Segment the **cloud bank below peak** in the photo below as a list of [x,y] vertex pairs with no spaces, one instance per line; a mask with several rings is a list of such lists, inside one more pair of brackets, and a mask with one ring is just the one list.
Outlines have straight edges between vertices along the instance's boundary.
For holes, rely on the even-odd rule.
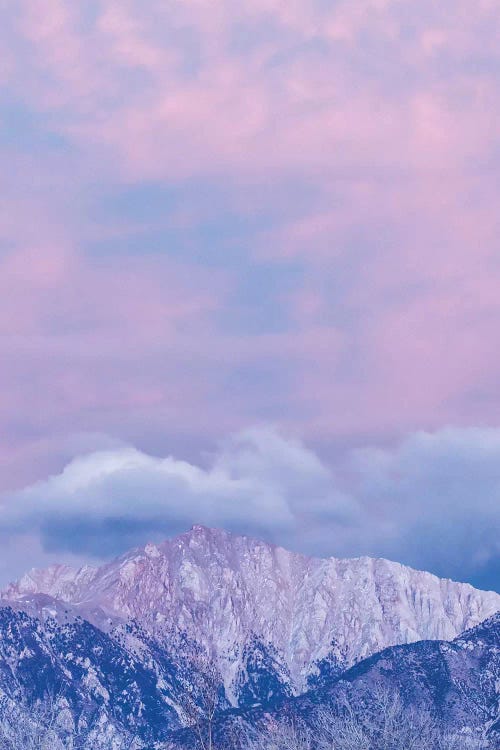
[[410,434],[396,446],[383,450],[371,447],[348,451],[336,465],[329,466],[301,442],[284,436],[272,427],[260,427],[240,431],[221,443],[206,467],[172,457],[158,458],[126,445],[85,453],[71,460],[60,473],[4,497],[0,509],[0,532],[11,539],[29,537],[53,559],[65,554],[102,559],[140,543],[181,532],[194,523],[223,527],[236,532],[250,533],[308,554],[346,556],[370,555],[387,557],[449,577],[466,580],[485,588],[497,588],[500,551],[500,429],[444,429],[434,433],[421,432]]

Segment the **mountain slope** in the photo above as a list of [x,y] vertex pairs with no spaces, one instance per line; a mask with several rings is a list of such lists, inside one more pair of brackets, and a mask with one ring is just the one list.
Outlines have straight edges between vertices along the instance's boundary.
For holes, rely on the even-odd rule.
[[493,592],[481,592],[466,584],[456,583],[385,560],[359,558],[350,560],[310,558],[246,537],[196,526],[189,532],[159,545],[146,545],[98,568],[87,566],[77,571],[61,565],[30,573],[5,591],[3,597],[28,610],[35,607],[40,614],[40,595],[52,596],[53,608],[58,611],[65,606],[106,631],[132,619],[156,638],[165,639],[173,633],[182,633],[187,643],[200,645],[214,657],[223,676],[227,696],[233,704],[293,693],[297,694],[327,678],[331,680],[353,664],[389,646],[431,639],[450,640],[500,609],[500,596]]
[[[349,703],[356,706],[358,711],[375,706],[378,694],[398,694],[408,706],[425,707],[445,725],[456,730],[465,728],[476,731],[479,737],[489,737],[495,748],[500,743],[500,611],[484,622],[462,634],[452,641],[425,641],[388,648],[347,670],[338,680],[293,700],[293,713],[307,719],[319,708],[341,706]],[[283,712],[283,702],[279,708]]]
[[146,659],[129,648],[83,619],[60,626],[50,619],[44,623],[10,607],[1,607],[0,612],[0,694],[27,707],[43,706],[59,701],[70,707],[73,725],[81,722],[90,723],[96,714],[103,713],[118,732],[126,728],[144,737],[157,736],[179,726],[177,715],[171,704],[180,676],[178,666],[173,664],[164,650],[158,660]]
[[[5,724],[6,702],[19,707],[21,721],[41,715],[54,699],[58,700],[57,736],[63,744],[57,747],[70,747],[72,730],[92,739],[86,746],[106,749],[127,747],[132,736],[149,746],[165,740],[173,746],[187,748],[196,745],[196,731],[179,730],[186,694],[193,696],[203,712],[204,679],[193,651],[189,662],[179,662],[179,649],[171,644],[156,642],[140,628],[129,625],[108,635],[82,620],[58,626],[52,619],[44,623],[10,607],[1,607],[0,612],[0,745]],[[397,695],[413,709],[423,709],[438,717],[440,726],[464,737],[489,738],[488,748],[496,747],[500,740],[500,612],[451,642],[425,641],[388,648],[362,661],[338,677],[298,697],[278,700],[253,710],[254,695],[248,695],[242,710],[230,711],[220,692],[215,721],[215,731],[219,746],[224,747],[224,737],[246,737],[245,727],[265,729],[272,717],[278,722],[296,720],[315,726],[315,718],[336,715],[348,704],[354,707],[357,719],[373,727],[375,718],[383,719],[384,696]]]
[[[452,641],[423,641],[388,648],[358,663],[334,679],[325,679],[321,686],[310,690],[299,696],[286,698],[269,705],[223,713],[216,718],[214,733],[217,744],[223,747],[226,737],[239,737],[241,747],[299,747],[298,737],[313,736],[319,747],[362,748],[381,750],[411,747],[428,750],[484,750],[497,750],[500,746],[500,611]],[[175,731],[172,738],[172,747],[182,750],[196,747],[196,735],[189,728]],[[412,734],[413,739],[406,744],[405,735]],[[419,730],[428,732],[420,741]],[[250,740],[257,736],[255,746]],[[433,731],[434,742],[429,738]]]

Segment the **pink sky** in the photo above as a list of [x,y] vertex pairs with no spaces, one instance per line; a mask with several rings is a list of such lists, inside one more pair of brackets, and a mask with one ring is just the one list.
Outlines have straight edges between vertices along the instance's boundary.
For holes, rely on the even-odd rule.
[[270,422],[303,438],[327,455],[340,444],[385,443],[421,428],[499,425],[500,354],[496,343],[500,311],[500,250],[498,241],[500,12],[497,2],[364,0],[337,3],[261,0],[247,4],[221,1],[105,0],[77,4],[56,0],[27,0],[4,9],[0,40],[2,201],[0,207],[0,446],[3,489],[16,488],[61,467],[76,434],[111,435],[153,452],[192,455],[248,424]]

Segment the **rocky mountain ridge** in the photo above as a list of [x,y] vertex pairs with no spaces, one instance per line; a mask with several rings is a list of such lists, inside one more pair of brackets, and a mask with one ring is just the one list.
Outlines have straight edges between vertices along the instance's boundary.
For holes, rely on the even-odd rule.
[[173,633],[182,633],[185,642],[198,645],[214,658],[221,673],[229,701],[237,706],[241,693],[256,693],[252,684],[252,664],[265,662],[274,679],[295,695],[309,688],[327,666],[332,677],[386,647],[424,640],[451,640],[500,610],[500,594],[480,591],[467,584],[447,580],[385,560],[366,558],[347,559],[306,557],[260,541],[215,529],[195,526],[187,533],[158,545],[148,544],[99,567],[86,566],[78,570],[63,565],[32,571],[3,592],[2,598],[37,616],[61,618],[78,615],[106,632],[131,620],[160,641]]

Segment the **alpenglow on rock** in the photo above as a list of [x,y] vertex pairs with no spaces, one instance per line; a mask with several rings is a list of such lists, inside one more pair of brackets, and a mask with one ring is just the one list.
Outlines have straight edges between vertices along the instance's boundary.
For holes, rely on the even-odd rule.
[[217,661],[230,702],[237,704],[242,695],[259,697],[262,686],[254,683],[259,669],[296,694],[313,685],[325,674],[332,677],[362,659],[390,646],[426,639],[450,640],[500,610],[500,594],[479,591],[467,584],[453,582],[382,559],[322,559],[306,557],[254,539],[195,525],[189,532],[158,545],[148,544],[99,567],[86,566],[78,570],[63,566],[53,566],[45,570],[33,570],[3,592],[3,599],[18,603],[19,607],[43,616],[45,606],[52,617],[65,606],[102,629],[111,629],[131,619],[158,638],[181,632],[188,642],[202,644]]

